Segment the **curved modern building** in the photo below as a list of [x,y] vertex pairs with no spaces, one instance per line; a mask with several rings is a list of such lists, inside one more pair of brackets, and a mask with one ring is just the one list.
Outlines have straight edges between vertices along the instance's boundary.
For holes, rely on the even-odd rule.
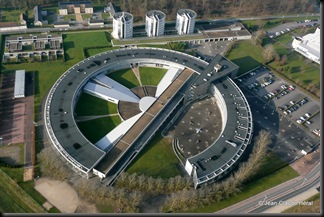
[[164,34],[165,20],[166,14],[161,11],[155,10],[151,10],[146,13],[146,19],[145,30],[147,34],[148,37],[162,36]]
[[119,13],[115,13],[113,17],[113,29],[112,36],[117,39],[132,38],[133,34],[133,15],[127,12],[117,12]]
[[[252,115],[247,100],[241,91],[231,78],[235,77],[239,67],[221,55],[216,55],[209,63],[185,53],[157,48],[126,48],[98,54],[90,57],[74,65],[63,74],[52,87],[46,99],[44,117],[46,131],[50,142],[61,155],[78,173],[87,177],[92,174],[99,176],[105,183],[113,184],[121,172],[125,169],[152,138],[167,124],[172,124],[173,120],[194,102],[201,100],[208,96],[214,97],[221,111],[222,127],[220,135],[209,147],[193,156],[187,158],[184,166],[188,174],[192,176],[195,187],[217,180],[229,172],[233,166],[238,164],[241,157],[250,143],[252,136]],[[117,104],[119,101],[138,102],[141,109],[140,113],[124,121],[94,145],[80,131],[75,120],[76,113],[75,106],[82,92],[86,92]],[[165,68],[169,69],[158,85],[155,96],[139,99],[128,89],[110,78],[106,75],[118,70],[132,67],[133,65]]]
[[308,34],[302,37],[294,37],[294,39],[292,43],[292,47],[298,52],[306,57],[319,64],[320,64],[320,27],[317,27],[316,31],[313,33]]
[[197,15],[195,11],[188,9],[181,9],[177,11],[176,28],[177,32],[179,35],[186,34],[192,34],[194,31],[195,24],[195,20]]

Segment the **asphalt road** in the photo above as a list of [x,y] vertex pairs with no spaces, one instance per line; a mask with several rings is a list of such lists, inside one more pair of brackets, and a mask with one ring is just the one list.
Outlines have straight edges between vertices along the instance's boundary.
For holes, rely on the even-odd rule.
[[320,187],[320,177],[321,169],[320,162],[304,177],[300,176],[267,190],[239,203],[233,205],[217,212],[215,212],[219,214],[224,213],[257,213],[266,212],[266,210],[270,208],[274,205],[279,205],[283,202],[289,199],[310,189]]

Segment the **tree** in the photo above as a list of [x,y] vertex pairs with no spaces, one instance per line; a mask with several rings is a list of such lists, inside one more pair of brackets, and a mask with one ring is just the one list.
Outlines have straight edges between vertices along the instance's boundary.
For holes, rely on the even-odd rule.
[[262,45],[263,41],[263,40],[265,37],[266,36],[264,31],[262,30],[264,29],[258,29],[260,30],[256,31],[255,36],[252,38],[254,43],[257,45]]
[[264,47],[263,51],[263,55],[267,63],[268,62],[269,62],[273,60],[276,55],[276,51],[273,45],[272,44],[268,44]]
[[53,155],[53,149],[50,147],[48,147],[43,149],[42,150],[38,155],[38,158],[41,163],[41,167],[40,168],[43,175],[61,180],[66,180],[69,175],[70,171],[70,170],[64,162],[58,155],[55,151]]

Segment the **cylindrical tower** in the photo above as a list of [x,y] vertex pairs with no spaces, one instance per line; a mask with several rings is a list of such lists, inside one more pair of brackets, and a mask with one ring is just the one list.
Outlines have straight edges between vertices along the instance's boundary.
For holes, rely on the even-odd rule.
[[113,29],[112,36],[119,39],[122,38],[131,38],[133,35],[133,15],[127,12],[117,12],[119,13],[115,13],[113,17]]
[[165,20],[166,14],[161,11],[155,10],[151,10],[146,13],[146,22],[145,29],[148,37],[161,36],[164,34]]
[[195,23],[195,19],[197,15],[193,10],[187,9],[181,9],[177,11],[176,28],[177,32],[179,35],[186,34],[192,34],[194,31]]

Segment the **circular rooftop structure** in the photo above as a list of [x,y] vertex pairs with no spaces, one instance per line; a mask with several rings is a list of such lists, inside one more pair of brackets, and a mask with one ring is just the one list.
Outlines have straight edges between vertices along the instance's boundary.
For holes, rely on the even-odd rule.
[[197,17],[197,13],[194,11],[190,9],[180,9],[177,11],[177,15],[184,16],[188,16],[192,19],[196,18]]
[[[178,111],[187,104],[209,94],[214,97],[221,111],[222,125],[220,136],[211,143],[208,148],[186,159],[185,170],[192,176],[195,187],[212,180],[216,180],[229,172],[233,165],[237,163],[251,141],[253,128],[252,121],[252,114],[246,98],[238,87],[229,76],[234,76],[238,69],[236,65],[220,55],[215,56],[209,63],[185,53],[157,48],[125,48],[101,53],[90,57],[76,64],[66,71],[55,83],[48,94],[45,105],[44,114],[45,127],[49,140],[56,149],[70,164],[79,174],[87,176],[92,172],[102,178],[107,178],[111,184],[123,169],[135,157],[158,130],[164,122],[171,124],[170,119],[174,111]],[[76,123],[74,115],[74,108],[78,99],[83,91],[90,92],[117,104],[121,99],[133,103],[139,103],[140,112],[124,121],[119,125],[126,125],[127,131],[123,132],[122,136],[108,135],[100,142],[93,144],[81,133]],[[150,96],[139,98],[131,94],[130,90],[104,75],[118,70],[132,67],[133,65],[165,68],[169,70],[157,86],[154,97]],[[162,90],[160,84],[165,87]]]
[[146,13],[146,17],[151,18],[155,18],[161,20],[161,19],[165,19],[166,17],[165,13],[161,11],[157,10],[151,10]]
[[133,15],[127,12],[118,12],[113,15],[113,19],[127,22],[129,21],[133,21]]

